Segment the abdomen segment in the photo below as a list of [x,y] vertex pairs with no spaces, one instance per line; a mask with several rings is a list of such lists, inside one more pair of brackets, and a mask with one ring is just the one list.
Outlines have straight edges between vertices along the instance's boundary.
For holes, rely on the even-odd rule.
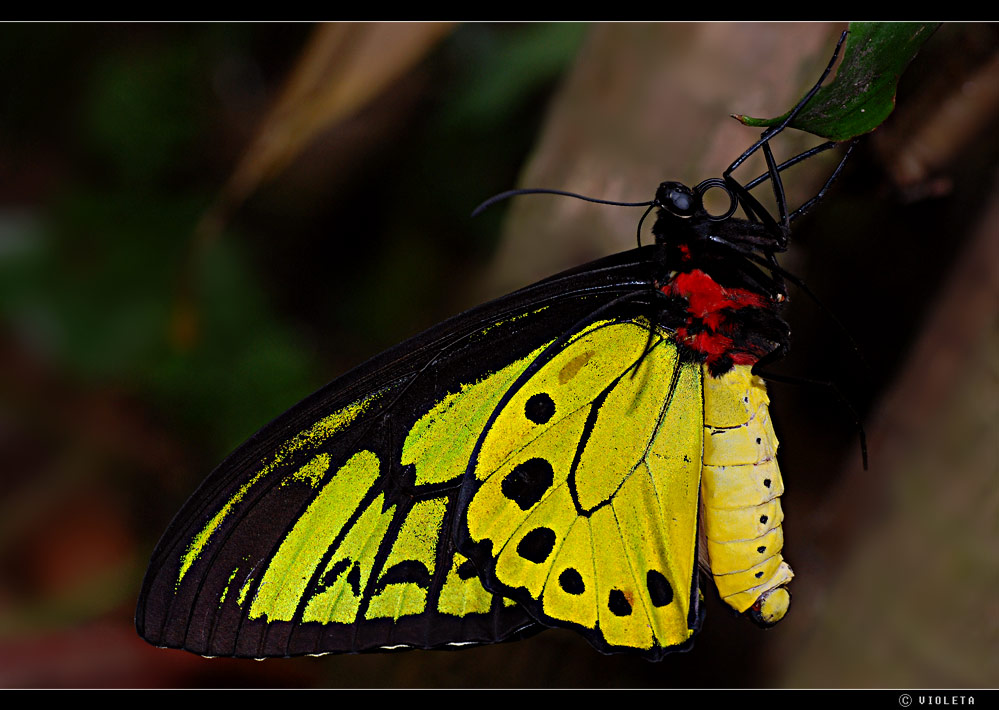
[[752,374],[750,366],[738,365],[718,378],[704,372],[704,446],[701,485],[701,520],[707,542],[707,553],[712,574],[721,597],[740,613],[750,609],[754,620],[765,625],[775,624],[786,614],[790,598],[785,586],[794,574],[782,557],[783,537],[780,498],[784,488],[776,457],[778,443],[769,417],[768,400],[763,380]]

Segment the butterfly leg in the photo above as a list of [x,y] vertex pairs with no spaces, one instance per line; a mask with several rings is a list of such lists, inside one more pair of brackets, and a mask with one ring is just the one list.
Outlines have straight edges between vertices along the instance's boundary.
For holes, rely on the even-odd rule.
[[760,139],[742,154],[724,171],[723,176],[727,177],[747,159],[771,139],[784,130],[805,107],[819,90],[825,80],[831,72],[848,33],[844,30],[838,41],[833,54],[827,66],[819,79],[791,111],[777,124],[770,127],[762,134]]
[[[738,196],[741,205],[751,221],[762,221],[766,227],[783,236],[784,242],[780,247],[785,247],[791,219],[800,215],[801,210],[796,211],[794,215],[789,216],[780,173],[783,169],[817,153],[832,147],[834,143],[827,143],[816,147],[780,165],[776,164],[769,141],[786,129],[817,93],[832,70],[848,33],[843,31],[838,41],[831,58],[820,78],[788,114],[777,124],[770,127],[763,132],[761,138],[729,165],[722,175],[724,180]],[[740,165],[757,151],[762,149],[767,165],[767,173],[751,182],[748,186],[743,188],[731,175]],[[770,179],[778,209],[779,229],[775,221],[749,192],[751,188],[766,178]],[[823,190],[830,184],[831,179]]]

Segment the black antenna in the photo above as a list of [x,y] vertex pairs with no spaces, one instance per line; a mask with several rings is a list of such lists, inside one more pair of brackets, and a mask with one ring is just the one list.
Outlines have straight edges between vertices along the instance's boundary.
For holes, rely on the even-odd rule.
[[477,206],[471,214],[473,218],[489,207],[496,203],[516,196],[528,194],[549,194],[570,197],[594,203],[628,207],[647,206],[654,205],[654,201],[634,202],[626,202],[607,200],[589,197],[576,193],[561,190],[537,188],[528,188],[524,189],[516,189],[503,192],[489,198]]

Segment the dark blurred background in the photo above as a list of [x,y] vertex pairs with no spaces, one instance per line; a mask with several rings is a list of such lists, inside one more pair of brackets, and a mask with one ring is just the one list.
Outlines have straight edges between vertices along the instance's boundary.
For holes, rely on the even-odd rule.
[[[789,618],[766,633],[728,612],[706,584],[708,615],[694,650],[656,664],[622,656],[601,656],[571,632],[549,631],[523,642],[460,651],[251,661],[211,659],[149,647],[134,632],[132,616],[142,573],[161,531],[204,475],[256,429],[334,376],[449,315],[556,271],[633,245],[637,212],[548,197],[524,197],[469,218],[477,202],[515,185],[561,188],[610,199],[645,200],[663,178],[696,182],[719,172],[757,136],[727,114],[778,115],[795,103],[828,60],[841,24],[580,25],[31,24],[0,26],[0,522],[0,686],[408,686],[981,687],[999,679],[999,372],[999,207],[996,169],[999,152],[999,30],[993,25],[945,25],[929,40],[901,82],[895,114],[861,145],[828,198],[796,226],[793,246],[784,261],[846,325],[861,353],[812,301],[792,291],[793,353],[775,371],[835,383],[864,417],[872,465],[864,472],[850,410],[826,389],[772,384],[772,412],[782,444],[786,554],[797,574]],[[812,195],[836,162],[812,160],[786,177],[795,204]],[[789,136],[784,157],[802,144]]]

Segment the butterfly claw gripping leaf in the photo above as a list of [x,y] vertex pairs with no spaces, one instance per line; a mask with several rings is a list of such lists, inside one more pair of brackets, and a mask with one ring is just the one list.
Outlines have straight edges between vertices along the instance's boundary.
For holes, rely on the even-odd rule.
[[[692,188],[664,182],[657,194],[656,244],[612,256],[561,274],[450,319],[343,375],[266,426],[215,469],[172,522],[153,555],[135,617],[139,633],[152,643],[208,655],[255,657],[461,646],[519,638],[550,626],[575,629],[603,652],[631,651],[653,660],[689,646],[701,623],[699,557],[726,603],[764,624],[776,623],[787,612],[792,571],[782,557],[782,483],[764,383],[751,368],[786,351],[789,330],[776,311],[787,295],[775,255],[785,249],[789,219],[781,199],[776,220],[730,174],[745,154],[723,176]],[[710,188],[727,191],[734,207],[725,215],[709,215],[701,199]],[[770,161],[769,181],[779,192],[781,167]],[[769,129],[749,153],[763,146],[787,124]],[[737,203],[750,219],[732,216]]]

